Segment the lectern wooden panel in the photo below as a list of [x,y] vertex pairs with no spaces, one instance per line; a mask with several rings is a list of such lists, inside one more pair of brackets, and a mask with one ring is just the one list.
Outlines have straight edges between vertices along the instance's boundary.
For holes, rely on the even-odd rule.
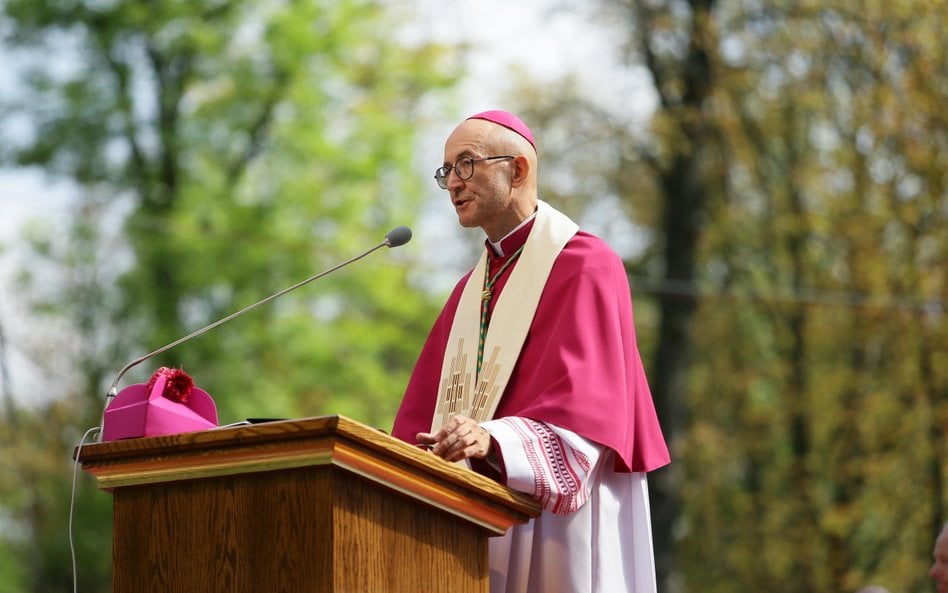
[[487,538],[540,513],[534,501],[478,475],[344,417],[334,416],[270,423],[169,436],[100,443],[82,448],[80,462],[113,497],[113,592],[372,592],[487,592]]

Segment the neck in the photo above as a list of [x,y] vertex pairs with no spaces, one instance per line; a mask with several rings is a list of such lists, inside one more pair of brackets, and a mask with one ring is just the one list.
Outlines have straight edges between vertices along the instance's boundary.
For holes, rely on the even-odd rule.
[[514,204],[508,214],[503,220],[499,220],[489,228],[487,227],[482,227],[487,236],[488,240],[492,243],[498,243],[504,238],[519,228],[528,220],[534,216],[537,209],[537,202],[535,198],[529,204],[517,203]]

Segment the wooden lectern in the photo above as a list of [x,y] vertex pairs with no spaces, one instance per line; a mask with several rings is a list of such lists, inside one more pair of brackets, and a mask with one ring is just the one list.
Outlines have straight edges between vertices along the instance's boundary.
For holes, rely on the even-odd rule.
[[113,498],[113,593],[173,592],[178,593],[343,592],[468,593],[488,590],[487,539],[540,514],[536,501],[472,472],[340,415],[257,424],[174,435],[90,444],[81,449],[79,462]]

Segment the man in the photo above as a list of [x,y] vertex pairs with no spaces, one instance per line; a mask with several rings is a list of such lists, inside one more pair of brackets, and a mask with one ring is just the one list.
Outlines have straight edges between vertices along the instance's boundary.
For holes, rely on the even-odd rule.
[[490,541],[490,588],[492,593],[652,592],[656,589],[645,473],[669,463],[669,455],[657,419],[636,343],[628,282],[621,259],[602,241],[586,232],[537,197],[537,152],[533,134],[519,118],[505,111],[489,111],[469,117],[446,140],[443,165],[434,175],[440,187],[448,190],[462,227],[481,227],[488,237],[480,262],[455,287],[423,347],[395,420],[393,434],[406,441],[431,447],[433,453],[451,461],[467,461],[471,467],[539,500],[544,508],[541,516]]
[[934,561],[929,571],[929,575],[933,580],[938,593],[948,593],[948,523],[945,523],[936,539],[932,552]]

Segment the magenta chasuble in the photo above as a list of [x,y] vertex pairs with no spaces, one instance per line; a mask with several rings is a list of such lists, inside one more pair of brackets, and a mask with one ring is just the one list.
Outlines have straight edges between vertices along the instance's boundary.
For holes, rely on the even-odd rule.
[[[520,416],[564,428],[616,451],[616,471],[648,472],[669,463],[669,455],[656,415],[635,337],[632,304],[627,276],[620,258],[599,238],[579,230],[567,242],[553,262],[522,345],[492,417]],[[430,431],[440,389],[446,350],[461,295],[473,270],[458,282],[436,321],[421,352],[394,423],[393,435],[403,440],[414,443],[416,433]],[[501,268],[505,259],[530,240],[535,221],[518,230],[501,243],[505,257],[497,257],[487,245],[490,274]],[[514,261],[494,286],[493,309],[501,302],[516,306],[520,295],[506,289],[520,261]]]

